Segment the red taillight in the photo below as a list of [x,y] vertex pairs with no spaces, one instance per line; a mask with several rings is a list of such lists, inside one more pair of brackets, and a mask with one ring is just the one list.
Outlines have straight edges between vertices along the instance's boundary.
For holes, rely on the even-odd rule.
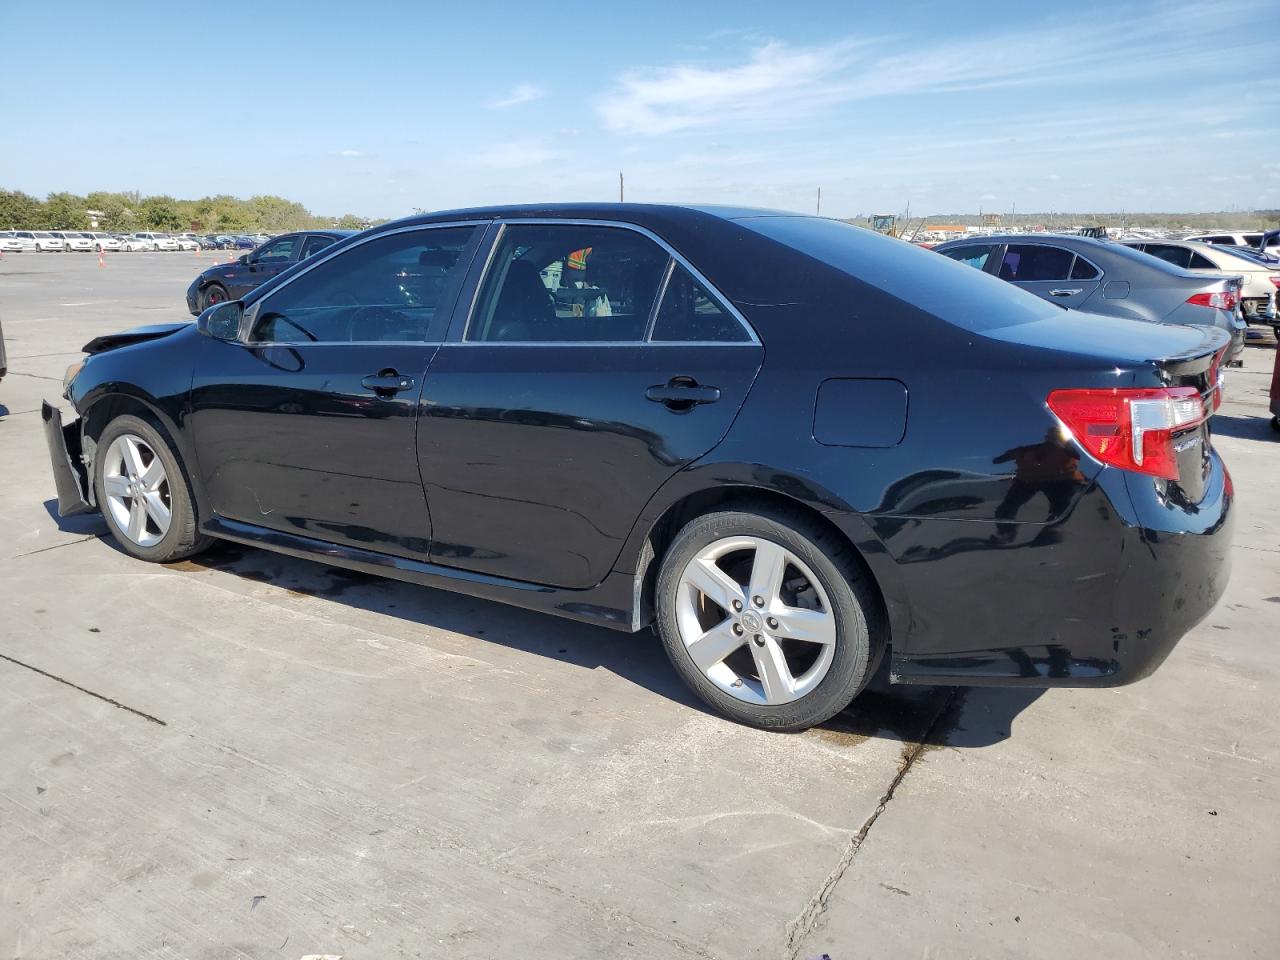
[[1280,274],[1271,274],[1268,278],[1273,285],[1280,288]]
[[1088,453],[1105,465],[1177,481],[1179,473],[1173,438],[1175,434],[1202,423],[1207,415],[1200,394],[1192,387],[1169,388],[1095,389],[1056,390],[1048,395],[1047,404]]
[[1237,292],[1232,290],[1206,293],[1197,293],[1188,298],[1187,304],[1203,306],[1217,309],[1232,310],[1239,304],[1240,298]]

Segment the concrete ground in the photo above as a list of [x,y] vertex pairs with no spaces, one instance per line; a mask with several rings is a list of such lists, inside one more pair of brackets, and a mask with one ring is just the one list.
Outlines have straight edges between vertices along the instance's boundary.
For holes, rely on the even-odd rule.
[[748,730],[705,713],[679,685],[652,635],[631,636],[231,546],[171,567],[141,565],[114,548],[97,516],[58,521],[38,409],[91,335],[184,315],[183,288],[209,254],[88,255],[7,255],[0,263],[0,312],[11,364],[0,398],[0,958],[454,957],[858,958],[865,957],[1275,957],[1280,936],[1280,526],[1280,437],[1271,433],[1264,404],[1274,349],[1251,345],[1214,428],[1240,497],[1234,572],[1227,596],[1149,681],[1116,690],[1033,693],[904,689],[868,694],[826,728],[791,737]]

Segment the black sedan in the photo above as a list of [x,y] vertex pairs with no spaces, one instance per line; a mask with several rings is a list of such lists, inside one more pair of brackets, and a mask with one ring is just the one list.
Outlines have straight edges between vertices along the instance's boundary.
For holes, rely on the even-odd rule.
[[847,705],[883,664],[893,683],[1115,685],[1145,677],[1213,606],[1226,586],[1234,488],[1210,433],[1228,335],[1214,328],[1152,324],[1089,314],[1074,317],[988,274],[837,221],[750,210],[624,205],[470,209],[400,220],[343,240],[237,300],[206,309],[195,324],[163,324],[96,339],[66,388],[79,418],[64,427],[54,407],[43,409],[62,514],[100,509],[121,549],[142,560],[171,563],[220,538],[635,632],[654,624],[677,672],[712,707],[744,723],[788,731],[823,721]]
[[317,253],[340,239],[353,235],[353,230],[318,230],[284,234],[265,243],[250,253],[242,255],[234,262],[214,265],[200,273],[190,285],[186,293],[186,300],[190,312],[195,316],[212,305],[243,297],[258,286],[296,263]]

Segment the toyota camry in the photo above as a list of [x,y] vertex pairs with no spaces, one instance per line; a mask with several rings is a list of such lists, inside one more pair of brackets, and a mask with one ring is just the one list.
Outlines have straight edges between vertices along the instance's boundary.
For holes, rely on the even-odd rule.
[[64,382],[75,420],[46,403],[43,414],[62,514],[100,510],[120,548],[142,561],[172,563],[224,539],[637,633],[652,625],[679,675],[714,709],[745,724],[788,731],[821,722],[846,706],[881,668],[892,683],[1116,686],[1146,676],[1214,605],[1227,583],[1233,485],[1211,437],[1227,334],[1211,327],[1164,325],[1062,310],[987,273],[839,221],[756,210],[615,204],[472,209],[415,216],[342,239],[238,299],[212,305],[194,321],[147,326],[93,340]]

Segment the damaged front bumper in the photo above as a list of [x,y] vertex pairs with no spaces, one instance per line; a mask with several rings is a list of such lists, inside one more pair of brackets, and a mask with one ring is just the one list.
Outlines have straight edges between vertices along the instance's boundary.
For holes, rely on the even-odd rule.
[[88,476],[83,460],[81,436],[78,422],[63,426],[60,410],[43,400],[41,414],[57,493],[59,517],[66,517],[97,510],[90,500]]

